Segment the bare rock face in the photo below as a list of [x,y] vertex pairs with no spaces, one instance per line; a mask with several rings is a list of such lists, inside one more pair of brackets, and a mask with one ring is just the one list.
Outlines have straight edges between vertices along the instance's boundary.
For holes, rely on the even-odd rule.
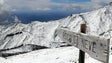
[[23,54],[29,52],[36,50],[45,49],[49,48],[48,47],[36,45],[31,44],[27,44],[25,45],[21,45],[17,47],[6,49],[4,49],[0,50],[0,57],[7,57],[15,55]]
[[109,5],[112,6],[112,2],[110,2]]

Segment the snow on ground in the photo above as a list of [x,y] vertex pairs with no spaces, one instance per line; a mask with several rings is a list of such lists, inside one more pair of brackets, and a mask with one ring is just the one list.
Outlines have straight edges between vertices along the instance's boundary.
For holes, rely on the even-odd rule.
[[[10,57],[6,58],[8,59],[0,58],[0,63],[76,63],[74,62],[78,63],[79,51],[78,49],[72,46],[73,47],[64,47],[60,48],[46,49],[41,50],[33,51],[29,53],[19,55]],[[93,59],[88,56],[86,58],[86,63],[102,63],[98,61]]]
[[[112,6],[106,6],[106,7],[90,12],[79,14],[74,14],[65,18],[59,20],[47,22],[34,22],[27,24],[18,23],[10,25],[4,26],[0,26],[0,49],[4,49],[11,48],[22,45],[23,44],[31,44],[40,45],[48,47],[58,47],[59,44],[56,44],[62,42],[59,38],[58,39],[56,33],[55,35],[55,30],[58,28],[66,28],[72,31],[76,32],[80,32],[80,25],[85,22],[87,26],[86,34],[90,35],[94,35],[101,36],[110,37],[110,35],[112,31],[111,28],[112,30],[112,17],[111,19],[112,13]],[[20,32],[22,33],[19,33]]]
[[[11,48],[19,46],[23,44],[31,44],[38,45],[42,46],[51,47],[50,49],[39,50],[30,52],[30,53],[23,54],[11,57],[6,58],[8,59],[0,58],[0,63],[75,63],[75,61],[78,61],[78,49],[74,48],[76,47],[71,47],[55,48],[56,47],[60,46],[60,44],[64,44],[63,43],[56,34],[56,29],[59,28],[66,28],[72,31],[76,32],[80,32],[80,24],[85,23],[87,24],[87,27],[86,34],[91,35],[95,35],[99,36],[110,37],[111,39],[112,33],[112,6],[109,5],[105,7],[94,11],[80,14],[74,14],[65,18],[56,21],[46,22],[33,22],[29,24],[16,23],[11,25],[3,26],[5,25],[0,25],[0,49],[4,49]],[[91,58],[90,56],[86,55],[86,63],[102,63],[98,61]]]

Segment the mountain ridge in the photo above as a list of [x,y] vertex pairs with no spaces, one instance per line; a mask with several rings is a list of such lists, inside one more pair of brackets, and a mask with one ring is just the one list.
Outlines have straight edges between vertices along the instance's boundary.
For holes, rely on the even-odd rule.
[[[80,26],[82,23],[86,23],[87,27],[86,34],[91,35],[95,35],[99,36],[110,37],[112,27],[111,23],[112,25],[112,17],[111,19],[112,13],[112,6],[110,5],[109,5],[105,7],[97,10],[85,13],[77,14],[72,14],[72,15],[62,19],[48,22],[36,22],[36,21],[29,24],[16,23],[12,25],[3,26],[2,24],[0,27],[0,33],[1,31],[0,36],[1,34],[0,39],[0,49],[4,49],[16,47],[21,45],[22,44],[31,44],[40,45],[48,47],[60,47],[61,44],[63,44],[60,38],[57,36],[55,34],[56,29],[59,28],[66,28],[72,31],[76,32],[80,32]],[[17,33],[22,32],[19,34]],[[11,35],[12,33],[12,37]],[[55,37],[53,36],[55,35]]]

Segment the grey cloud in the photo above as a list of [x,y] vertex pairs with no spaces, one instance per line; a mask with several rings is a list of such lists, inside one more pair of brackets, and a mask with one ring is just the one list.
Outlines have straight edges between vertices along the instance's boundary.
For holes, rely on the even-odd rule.
[[[51,11],[56,10],[61,10],[59,11],[69,10],[70,12],[70,10],[74,11],[79,9],[80,10],[94,10],[100,8],[104,6],[103,4],[111,2],[111,0],[92,0],[87,2],[75,3],[67,4],[69,3],[60,3],[54,2],[50,0],[7,0],[7,4],[13,9],[24,9],[22,10],[26,9],[39,10],[49,11],[50,9],[50,11],[53,10]],[[68,0],[66,0],[66,1],[70,1]],[[63,0],[61,0],[63,1],[65,1]]]
[[8,6],[5,5],[4,0],[0,0],[0,24],[5,24],[7,20],[9,14],[8,10]]
[[[86,0],[86,2],[76,3],[69,4],[67,3],[60,3],[54,2],[50,0],[6,0],[8,5],[13,9],[25,9],[40,10],[48,11],[51,10],[49,11],[54,10],[63,10],[61,11],[66,10],[75,10],[79,9],[86,10],[94,10],[102,7],[106,4],[112,1],[110,0],[92,0],[87,2]],[[63,1],[67,1],[67,2],[72,0],[61,0]]]

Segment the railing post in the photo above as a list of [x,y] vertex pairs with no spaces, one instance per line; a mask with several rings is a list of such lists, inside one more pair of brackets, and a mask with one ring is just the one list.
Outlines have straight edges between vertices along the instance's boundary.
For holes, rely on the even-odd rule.
[[[85,52],[81,50],[79,52],[79,63],[85,63]],[[80,28],[82,33],[86,33],[86,24],[81,24],[81,27]]]

